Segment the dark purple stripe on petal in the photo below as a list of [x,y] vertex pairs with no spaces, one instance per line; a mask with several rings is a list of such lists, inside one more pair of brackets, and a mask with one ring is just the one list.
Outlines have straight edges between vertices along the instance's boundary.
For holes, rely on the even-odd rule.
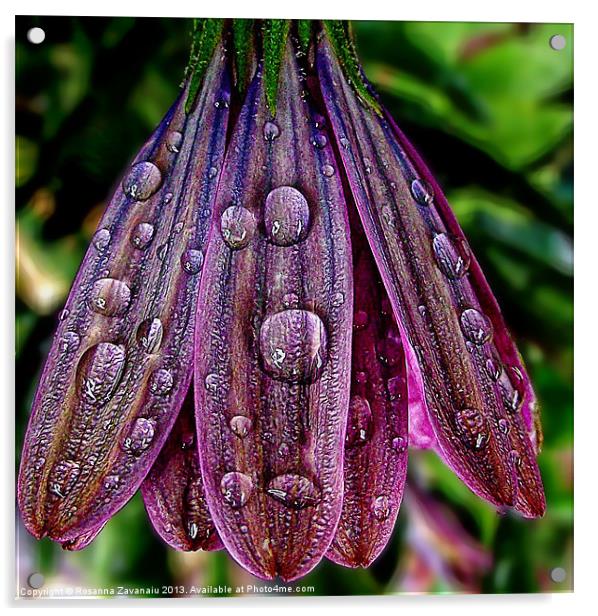
[[145,506],[153,526],[162,539],[170,546],[180,551],[211,550],[221,549],[222,545],[217,534],[206,504],[205,493],[201,476],[195,430],[193,394],[191,389],[169,436],[150,472],[144,481],[141,488]]
[[407,469],[408,428],[407,407],[407,377],[404,354],[399,331],[395,323],[390,302],[382,283],[362,228],[355,211],[352,222],[352,239],[354,270],[354,305],[351,395],[345,444],[343,510],[334,541],[326,557],[340,564],[352,567],[367,567],[382,551],[390,538],[402,499]]
[[216,188],[215,169],[222,164],[228,115],[228,107],[215,104],[228,94],[229,85],[221,48],[216,53],[194,112],[187,116],[184,111],[184,92],[134,161],[108,205],[70,293],[37,391],[22,454],[18,495],[25,527],[38,538],[45,535],[64,543],[97,529],[132,496],[150,469],[175,420],[191,379],[195,307],[203,258],[203,244],[208,229]]
[[235,559],[254,575],[264,578],[296,579],[311,570],[328,550],[341,512],[343,484],[342,461],[350,383],[352,297],[350,237],[342,186],[327,132],[317,129],[308,104],[303,100],[300,74],[290,45],[283,64],[275,118],[270,119],[260,73],[251,85],[230,144],[219,190],[198,305],[195,382],[199,452],[209,508],[223,543]]
[[530,426],[521,410],[523,398],[527,396],[526,406],[533,403],[530,385],[491,293],[453,217],[447,215],[448,205],[419,158],[413,158],[413,150],[404,148],[405,141],[386,117],[380,117],[359,103],[326,41],[319,46],[317,62],[322,91],[357,206],[396,315],[408,356],[414,353],[423,379],[428,413],[441,452],[447,462],[473,491],[499,506],[512,506],[528,517],[542,515],[545,505],[542,485],[528,431]]

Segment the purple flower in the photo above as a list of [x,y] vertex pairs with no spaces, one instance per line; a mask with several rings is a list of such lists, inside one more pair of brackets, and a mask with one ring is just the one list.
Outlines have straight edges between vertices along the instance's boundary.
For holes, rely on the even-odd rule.
[[440,189],[418,155],[382,107],[360,70],[345,24],[271,21],[254,30],[250,22],[203,20],[195,32],[191,66],[179,98],[132,163],[108,206],[69,295],[39,384],[22,454],[18,494],[24,524],[35,537],[48,536],[68,549],[81,549],[94,539],[109,518],[140,488],[152,523],[166,543],[179,550],[226,548],[245,569],[260,577],[294,579],[306,574],[325,556],[345,566],[367,566],[385,549],[401,503],[406,477],[408,445],[433,448],[473,491],[501,509],[512,507],[526,517],[542,516],[546,503],[535,457],[539,447],[534,392],[490,289]]

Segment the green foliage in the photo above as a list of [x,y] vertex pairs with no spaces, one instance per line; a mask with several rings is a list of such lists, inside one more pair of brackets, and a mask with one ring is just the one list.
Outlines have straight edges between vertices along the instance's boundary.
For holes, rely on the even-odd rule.
[[[455,513],[463,527],[492,559],[492,567],[472,586],[487,592],[567,591],[572,585],[573,310],[572,195],[572,27],[568,25],[530,25],[461,23],[353,22],[356,46],[366,74],[401,127],[422,154],[441,183],[501,305],[532,376],[539,400],[545,440],[540,462],[548,503],[544,519],[530,522],[510,514],[502,517],[468,490],[432,452],[411,452],[410,479]],[[190,20],[113,18],[18,18],[16,24],[16,185],[18,273],[16,309],[16,453],[20,451],[33,393],[61,306],[111,188],[128,161],[175,99],[188,52]],[[19,526],[20,581],[36,569],[54,584],[145,587],[166,584],[231,585],[261,582],[244,573],[224,552],[184,555],[166,548],[154,535],[138,495],[108,523],[97,539],[82,553],[65,552],[48,540],[35,541]],[[448,576],[447,546],[429,528],[424,545],[433,558],[422,562],[421,542],[414,541],[415,519],[407,498],[388,549],[369,570],[348,570],[325,561],[297,585],[314,587],[314,594],[392,593],[416,589],[440,593],[465,590],[463,579]],[[24,34],[32,25],[42,25],[49,36],[41,46],[29,45]],[[568,46],[559,53],[548,47],[550,35],[565,34]],[[564,582],[551,581],[550,570],[562,566],[568,574]],[[273,37],[269,52],[274,63],[281,51]],[[241,45],[243,24],[233,32],[233,45]],[[277,70],[271,69],[270,88],[277,87]],[[304,27],[298,24],[298,38],[305,37]],[[284,21],[272,29],[280,34]]]

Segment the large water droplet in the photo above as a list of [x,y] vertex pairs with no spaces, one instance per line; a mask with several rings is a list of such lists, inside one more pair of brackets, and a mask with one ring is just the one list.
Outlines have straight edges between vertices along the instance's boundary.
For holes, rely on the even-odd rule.
[[136,225],[131,235],[131,242],[134,247],[141,250],[145,249],[151,242],[154,236],[154,226],[145,222],[143,222]]
[[169,151],[177,154],[180,150],[181,145],[183,140],[183,136],[180,132],[176,131],[172,131],[168,133],[166,141],[166,146]]
[[320,498],[320,491],[309,479],[301,475],[289,473],[278,476],[271,480],[267,489],[267,494],[282,503],[286,506],[294,509],[299,510],[316,505]]
[[481,345],[489,341],[492,337],[493,330],[490,321],[480,312],[474,308],[470,308],[463,311],[460,318],[462,330],[466,338],[477,345]]
[[150,354],[157,352],[160,348],[163,336],[163,326],[161,321],[157,318],[143,320],[137,330],[136,338],[146,352]]
[[266,318],[261,326],[259,338],[261,353],[266,371],[274,378],[294,382],[312,381],[319,377],[327,358],[327,336],[324,324],[316,314],[305,310],[291,309],[279,312]]
[[169,393],[173,386],[173,377],[170,371],[166,369],[158,369],[153,372],[150,387],[151,393],[155,395],[165,395]]
[[230,426],[231,430],[234,434],[240,438],[244,438],[251,430],[253,425],[251,418],[242,415],[238,415],[233,417],[230,421]]
[[469,408],[465,408],[456,412],[455,416],[455,420],[457,427],[467,446],[477,449],[484,447],[488,441],[488,432],[485,417],[477,409]]
[[411,191],[414,198],[420,205],[429,205],[433,201],[434,195],[433,189],[431,185],[425,181],[420,179],[414,179],[411,184]]
[[77,368],[77,380],[79,392],[86,403],[97,405],[102,405],[107,403],[120,381],[124,369],[126,356],[124,346],[103,342],[90,348],[82,355]]
[[48,488],[49,492],[58,497],[63,498],[72,490],[76,483],[80,472],[80,467],[77,462],[70,460],[63,460],[56,463],[53,467],[49,475],[48,482]]
[[464,276],[467,272],[469,268],[471,257],[470,251],[465,241],[460,238],[442,233],[435,236],[433,242],[433,248],[436,261],[441,271],[448,277],[452,279],[458,279]]
[[322,172],[325,177],[331,177],[335,174],[335,170],[333,166],[329,164],[325,164],[322,168]]
[[307,235],[310,218],[309,206],[303,194],[295,188],[288,186],[282,186],[271,191],[268,195],[265,202],[264,221],[266,232],[271,242],[280,246],[289,246],[303,240]]
[[152,442],[155,434],[155,424],[151,419],[140,417],[135,420],[129,433],[123,442],[123,448],[134,456],[140,456],[144,451],[148,449]]
[[126,195],[132,199],[139,201],[143,201],[149,199],[158,189],[162,181],[162,176],[160,171],[156,165],[148,161],[145,161],[134,164],[123,181],[123,189]]
[[390,505],[388,497],[384,495],[382,495],[375,498],[373,502],[372,509],[374,515],[380,522],[388,518],[390,514]]
[[369,402],[361,396],[352,396],[350,401],[346,437],[346,443],[348,447],[362,446],[370,440],[372,428],[372,412]]
[[280,134],[280,130],[278,126],[273,122],[268,121],[264,125],[263,130],[263,134],[264,138],[268,141],[272,141],[277,138]]
[[92,241],[94,245],[98,250],[102,250],[106,248],[109,244],[111,239],[111,235],[109,230],[105,228],[97,230],[94,235]]
[[247,246],[252,239],[256,229],[256,221],[254,216],[250,211],[243,207],[239,206],[231,206],[223,212],[221,219],[221,233],[226,244],[232,249],[241,249]]
[[121,281],[111,278],[103,278],[96,281],[92,288],[89,299],[89,304],[92,310],[105,316],[120,316],[128,309],[131,297],[131,291],[127,284]]
[[184,271],[189,274],[192,275],[198,274],[203,265],[204,258],[203,254],[200,250],[192,249],[187,249],[181,257],[181,263]]
[[221,479],[220,488],[224,501],[233,508],[240,508],[244,506],[251,496],[254,488],[251,478],[247,475],[243,473],[234,471],[226,473]]
[[508,411],[513,413],[519,410],[523,402],[525,387],[522,375],[518,368],[511,366],[506,366],[504,372],[500,377],[498,383],[505,407]]

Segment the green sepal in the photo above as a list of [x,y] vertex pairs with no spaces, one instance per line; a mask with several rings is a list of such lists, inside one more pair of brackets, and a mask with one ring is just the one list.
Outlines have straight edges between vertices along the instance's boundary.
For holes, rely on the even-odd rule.
[[367,106],[374,110],[378,114],[382,114],[380,105],[376,98],[372,95],[367,86],[362,75],[358,58],[348,22],[339,20],[324,20],[324,29],[331,43],[343,69],[345,75],[361,101]]
[[290,20],[265,20],[263,27],[263,48],[264,70],[264,80],[267,103],[271,114],[275,116],[280,70],[290,25]]
[[247,87],[251,78],[252,62],[249,60],[254,53],[254,38],[253,34],[254,24],[254,20],[250,19],[233,19],[232,24],[232,35],[235,58],[236,74],[236,85],[239,92],[243,93]]
[[308,54],[309,47],[311,40],[313,31],[312,28],[313,20],[297,20],[297,32],[299,45],[300,49],[304,54]]
[[192,37],[191,57],[186,72],[189,77],[190,74],[190,83],[185,108],[186,113],[189,113],[192,108],[201,85],[206,70],[212,58],[215,49],[222,37],[224,21],[223,19],[213,19],[198,19],[194,20],[194,29]]

